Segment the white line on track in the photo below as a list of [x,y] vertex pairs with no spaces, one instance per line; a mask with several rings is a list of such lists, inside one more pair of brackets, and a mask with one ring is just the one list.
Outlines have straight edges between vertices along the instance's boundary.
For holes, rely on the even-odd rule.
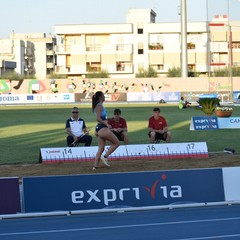
[[203,237],[189,238],[173,239],[170,240],[199,240],[214,239],[222,239],[239,237],[240,235],[240,234],[234,234],[230,235],[225,235],[213,236]]
[[[50,230],[36,231],[20,232],[0,233],[0,236],[22,235],[40,234],[51,233],[71,232],[84,231],[100,230],[111,229],[129,228],[140,227],[158,226],[169,225],[182,224],[197,223],[212,222],[229,221],[233,221],[240,220],[240,217],[234,217],[236,218],[231,218],[213,219],[199,220],[183,221],[171,222],[155,223],[143,224],[123,225],[110,226],[102,227],[81,228],[73,229],[68,229]],[[213,237],[207,237],[205,238],[194,238],[174,239],[171,240],[191,240],[206,239],[210,239]],[[235,235],[238,236],[239,234]]]

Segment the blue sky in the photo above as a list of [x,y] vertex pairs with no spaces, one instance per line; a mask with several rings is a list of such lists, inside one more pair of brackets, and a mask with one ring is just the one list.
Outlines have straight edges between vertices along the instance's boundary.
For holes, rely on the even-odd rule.
[[[179,9],[182,0],[95,0],[2,0],[0,5],[1,9],[0,34],[0,38],[4,38],[9,37],[13,29],[17,33],[28,33],[41,32],[54,34],[54,25],[65,24],[83,24],[126,23],[126,14],[129,8],[151,8],[157,13],[156,22],[180,22]],[[214,15],[228,14],[228,2],[230,3],[229,8],[230,16],[230,20],[236,20],[240,21],[240,0],[186,0],[187,4],[187,19],[190,21],[206,21],[207,11],[206,3],[208,3],[208,11],[209,21],[213,18]]]

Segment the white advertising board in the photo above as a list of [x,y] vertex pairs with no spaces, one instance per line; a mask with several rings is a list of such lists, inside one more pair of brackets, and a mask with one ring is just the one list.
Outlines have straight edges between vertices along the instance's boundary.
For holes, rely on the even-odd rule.
[[230,117],[228,118],[218,118],[218,125],[220,129],[236,129],[240,128],[240,117]]
[[222,169],[223,173],[223,179],[225,195],[225,201],[240,201],[240,167],[230,167],[228,168],[224,168]]
[[70,93],[67,93],[63,94],[17,94],[19,95],[12,94],[4,95],[0,95],[0,104],[4,105],[15,104],[23,104],[40,103],[38,104],[45,103],[71,103],[75,102],[75,99],[74,94]]
[[144,102],[150,101],[148,102],[155,101],[159,101],[162,99],[166,102],[178,102],[180,98],[180,92],[128,92],[127,95],[127,101],[129,102],[133,101]]

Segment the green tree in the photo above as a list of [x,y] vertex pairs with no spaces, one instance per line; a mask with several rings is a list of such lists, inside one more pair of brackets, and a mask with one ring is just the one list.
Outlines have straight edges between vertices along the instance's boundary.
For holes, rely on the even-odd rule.
[[199,110],[203,112],[207,115],[210,116],[215,112],[215,108],[220,105],[220,100],[217,98],[200,98],[198,102],[199,104],[200,105],[194,108],[197,110]]
[[214,70],[213,72],[213,76],[218,77],[227,77],[229,75],[228,68],[226,67],[224,68],[219,68]]
[[156,70],[154,70],[154,68],[149,66],[149,68],[147,70],[141,69],[139,71],[136,75],[137,78],[154,78],[158,77],[158,74]]
[[66,79],[67,77],[67,75],[65,74],[58,74],[54,72],[53,72],[47,76],[49,77],[47,78],[52,79]]
[[236,76],[237,77],[238,76],[239,78],[240,74],[240,67],[234,66],[232,69],[232,76]]
[[17,80],[22,80],[26,77],[25,76],[18,73],[14,71],[13,72],[4,74],[2,75],[2,79]]
[[169,68],[168,70],[167,77],[181,77],[181,68],[180,67],[176,67],[174,66],[173,68]]
[[[215,69],[213,73],[215,77],[228,77],[229,75],[229,68],[227,67],[223,68],[221,68]],[[240,67],[236,66],[233,66],[232,69],[232,76],[235,77],[240,76]]]
[[99,72],[91,72],[86,75],[87,78],[109,78],[109,74],[107,70],[102,70]]

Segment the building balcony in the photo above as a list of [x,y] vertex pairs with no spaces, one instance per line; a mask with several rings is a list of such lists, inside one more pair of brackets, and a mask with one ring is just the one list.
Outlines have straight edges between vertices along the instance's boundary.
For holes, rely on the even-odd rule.
[[65,74],[69,73],[69,69],[67,68],[65,67],[67,66],[56,66],[55,69],[56,73],[59,74]]
[[[84,46],[86,45],[60,45],[56,46],[56,54],[71,54],[73,51],[76,55],[76,53],[84,54],[89,53],[111,53],[115,52],[120,53],[127,53],[132,54],[133,52],[133,45],[131,44],[87,44],[89,45]],[[52,55],[51,51],[47,51],[47,55]]]
[[99,44],[93,44],[89,45],[86,45],[86,51],[89,52],[100,52],[101,50],[101,45]]
[[117,52],[132,53],[133,51],[133,45],[131,44],[117,44],[116,46],[116,50]]
[[214,42],[210,43],[210,46],[211,52],[226,53],[228,53],[229,49],[228,48],[228,43],[226,42]]
[[131,63],[120,63],[119,65],[119,62],[116,66],[116,73],[132,73],[133,71],[133,64]]
[[57,46],[56,47],[56,54],[65,54],[70,53],[71,49],[69,44],[68,46],[63,45],[59,45]]
[[227,63],[221,62],[213,62],[209,64],[211,65],[209,66],[214,66],[218,67],[223,66],[227,66]]

